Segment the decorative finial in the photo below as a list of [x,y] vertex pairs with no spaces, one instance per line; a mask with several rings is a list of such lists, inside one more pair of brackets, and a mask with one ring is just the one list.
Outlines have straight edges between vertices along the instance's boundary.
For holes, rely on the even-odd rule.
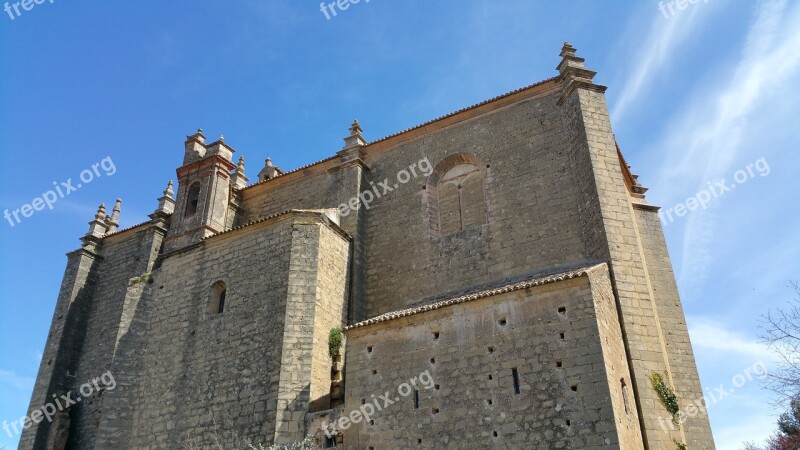
[[355,120],[354,120],[349,130],[350,131],[352,136],[359,136],[362,134],[363,130],[357,119]]
[[173,198],[174,191],[173,188],[173,180],[170,180],[166,188],[163,192],[163,195],[170,198]]
[[104,203],[101,203],[99,206],[96,214],[95,219],[100,220],[104,220],[106,216],[106,208]]
[[240,156],[237,167],[234,174],[231,178],[231,184],[234,188],[238,189],[242,189],[246,186],[249,181],[245,174],[245,160],[243,156]]
[[349,127],[350,135],[344,138],[345,144],[343,150],[361,147],[365,146],[368,143],[362,138],[363,129],[358,121],[359,120],[354,120],[350,128]]
[[203,132],[202,128],[198,128],[197,131],[198,134],[203,134]]
[[560,106],[570,94],[576,89],[581,88],[601,93],[606,91],[606,86],[597,85],[592,81],[597,73],[584,66],[585,59],[576,54],[576,49],[569,42],[565,42],[562,48],[560,55],[562,59],[557,68],[559,75],[559,79],[562,86],[562,94],[556,102]]
[[259,182],[274,178],[284,173],[279,169],[281,168],[276,167],[268,155],[265,160],[265,165],[263,169],[259,172],[258,177]]
[[111,216],[107,217],[106,221],[108,225],[107,233],[111,233],[115,232],[118,228],[119,224],[119,220],[121,208],[121,204],[122,200],[118,198],[113,209]]
[[84,243],[84,248],[94,248],[100,238],[101,239],[107,233],[109,226],[107,220],[105,204],[101,203],[98,208],[93,221],[89,222],[90,227],[89,230],[82,240]]
[[175,202],[173,196],[174,193],[173,188],[173,181],[170,180],[162,195],[159,199],[159,203],[158,207],[154,213],[148,216],[152,219],[162,219],[172,214],[174,210]]
[[566,55],[575,56],[575,52],[578,51],[568,42],[564,42],[564,46],[562,47],[561,48],[561,55],[562,57]]
[[224,135],[220,134],[222,135],[220,135],[218,140],[221,142],[224,142]]

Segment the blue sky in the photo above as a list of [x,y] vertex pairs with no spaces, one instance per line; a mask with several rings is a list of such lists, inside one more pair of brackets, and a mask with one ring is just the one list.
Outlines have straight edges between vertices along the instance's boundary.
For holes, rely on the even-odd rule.
[[[733,379],[761,360],[769,367],[775,362],[757,338],[758,316],[792,298],[787,282],[800,278],[800,232],[797,199],[800,195],[797,116],[800,111],[800,3],[783,1],[730,2],[702,0],[665,18],[656,1],[452,1],[360,2],[327,21],[316,1],[221,1],[119,2],[48,0],[13,19],[0,10],[0,135],[3,139],[0,209],[15,209],[108,157],[117,171],[98,170],[90,183],[12,227],[5,219],[0,225],[2,308],[0,319],[0,421],[16,419],[25,413],[66,261],[64,253],[77,248],[99,203],[123,197],[122,226],[144,221],[181,160],[184,137],[201,126],[211,139],[221,134],[245,159],[252,179],[268,154],[284,170],[325,158],[340,148],[351,120],[358,117],[370,141],[480,101],[555,75],[560,47],[568,39],[607,89],[614,130],[625,156],[649,191],[647,199],[668,209],[704,195],[720,178],[737,187],[667,224],[665,230],[705,388],[732,387]],[[711,407],[710,418],[719,449],[736,449],[742,440],[763,438],[773,427],[776,411],[770,404],[772,397],[754,378]],[[0,431],[0,446],[15,447],[17,440]]]

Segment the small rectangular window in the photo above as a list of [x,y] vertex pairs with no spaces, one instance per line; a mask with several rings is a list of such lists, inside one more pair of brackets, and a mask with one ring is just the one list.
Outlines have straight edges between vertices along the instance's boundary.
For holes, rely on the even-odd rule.
[[414,407],[415,409],[419,409],[419,392],[416,388],[414,391]]

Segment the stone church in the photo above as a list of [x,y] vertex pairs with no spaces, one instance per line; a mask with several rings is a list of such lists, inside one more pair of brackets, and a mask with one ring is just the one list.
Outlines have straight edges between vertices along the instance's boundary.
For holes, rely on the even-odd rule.
[[[569,43],[562,48],[556,76],[369,143],[355,121],[340,151],[323,160],[285,173],[268,159],[256,182],[246,177],[244,161],[223,138],[209,143],[201,130],[187,137],[175,187],[171,181],[147,221],[119,230],[120,200],[109,213],[101,206],[79,248],[69,256],[30,407],[30,414],[66,392],[78,397],[79,385],[110,371],[116,386],[104,386],[46,420],[32,421],[23,433],[20,449],[140,449],[247,448],[246,443],[294,443],[311,436],[322,447],[357,449],[679,449],[714,449],[714,445],[687,328],[658,214],[623,158],[612,131],[603,87]],[[695,414],[676,413],[653,386],[659,376],[682,408],[693,405]]]

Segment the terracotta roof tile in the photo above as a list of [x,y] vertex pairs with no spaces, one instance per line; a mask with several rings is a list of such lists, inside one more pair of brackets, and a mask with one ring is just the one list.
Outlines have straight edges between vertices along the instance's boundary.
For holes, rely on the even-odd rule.
[[143,222],[124,228],[125,229],[120,229],[111,233],[107,233],[102,237],[104,238],[117,235],[124,232],[149,224],[153,221],[149,220]]
[[[242,225],[204,237],[203,241],[233,232],[282,216],[293,213],[308,213],[319,214],[324,216],[324,212],[322,210],[308,209],[291,209],[278,213],[251,221]],[[340,229],[341,233],[350,238],[349,234],[342,229]]]
[[413,305],[407,308],[383,314],[347,327],[345,331],[413,315],[475,300],[505,293],[526,289],[531,287],[543,285],[585,276],[595,269],[606,265],[602,263],[583,267],[560,273],[537,277],[497,287],[443,300],[432,300]]

